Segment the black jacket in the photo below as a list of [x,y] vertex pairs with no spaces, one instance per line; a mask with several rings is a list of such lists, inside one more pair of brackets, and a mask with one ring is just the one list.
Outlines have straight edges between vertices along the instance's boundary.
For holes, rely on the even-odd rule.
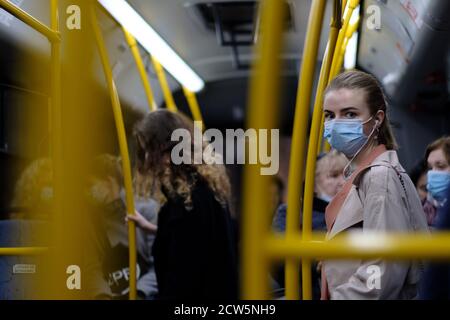
[[198,179],[192,192],[192,210],[187,210],[181,198],[169,198],[166,204],[160,210],[158,221],[158,231],[153,247],[153,252],[160,299],[206,300],[237,299],[237,260],[230,214],[228,209],[223,207],[215,198],[213,192],[202,179]]

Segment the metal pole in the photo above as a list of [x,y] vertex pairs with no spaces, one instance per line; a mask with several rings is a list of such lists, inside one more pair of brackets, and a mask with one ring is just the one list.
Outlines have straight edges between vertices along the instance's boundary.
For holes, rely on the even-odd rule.
[[[294,120],[294,124],[292,137],[288,184],[288,190],[286,228],[286,236],[287,238],[299,232],[299,218],[301,207],[300,198],[303,193],[302,187],[304,176],[305,155],[308,120],[314,75],[317,60],[317,56],[324,13],[326,4],[326,0],[313,0],[311,7],[306,34],[298,92]],[[299,265],[297,260],[293,259],[286,260],[285,273],[285,278],[286,298],[294,300],[299,298]]]
[[[303,212],[302,235],[303,240],[310,240],[312,232],[312,218],[314,191],[316,161],[317,157],[317,146],[321,138],[320,135],[321,122],[323,118],[323,111],[322,107],[323,99],[323,92],[327,86],[332,60],[336,46],[337,37],[341,26],[340,20],[341,18],[340,11],[336,9],[341,6],[340,1],[335,0],[335,8],[332,19],[328,42],[321,69],[317,88],[314,106],[311,129],[309,139],[306,169],[305,185],[303,207]],[[302,259],[302,291],[304,300],[312,300],[311,268],[311,260],[307,259]]]
[[157,109],[156,103],[155,102],[154,97],[150,83],[148,79],[147,73],[141,57],[137,43],[134,37],[123,27],[125,38],[129,46],[135,61],[146,95],[149,108],[150,111],[153,111]]
[[153,56],[151,57],[154,67],[155,71],[158,77],[160,84],[165,100],[167,108],[171,111],[176,112],[177,112],[177,107],[174,100],[172,93],[168,84],[164,69],[163,68],[159,62]]
[[[131,167],[123,118],[118,94],[111,69],[107,52],[100,29],[97,23],[97,19],[94,6],[91,6],[90,15],[91,13],[91,20],[105,76],[110,94],[114,116],[122,161],[122,168],[124,176],[124,183],[126,194],[126,200],[127,214],[131,215],[135,214]],[[129,268],[130,272],[129,287],[129,300],[136,300],[136,264],[137,260],[136,243],[136,236],[135,223],[129,219],[128,224],[129,258]]]
[[[264,244],[269,233],[270,215],[269,210],[270,204],[268,176],[261,176],[261,163],[255,165],[246,165],[244,170],[243,217],[242,283],[242,299],[266,299],[269,295],[269,288],[268,281],[269,267]],[[279,103],[280,66],[279,56],[282,40],[284,9],[282,1],[276,0],[266,0],[261,2],[261,19],[263,33],[257,45],[256,51],[259,55],[259,59],[254,62],[253,71],[254,76],[250,85],[249,108],[247,127],[257,129],[263,128],[268,129],[274,128],[277,123],[277,109],[273,107]]]

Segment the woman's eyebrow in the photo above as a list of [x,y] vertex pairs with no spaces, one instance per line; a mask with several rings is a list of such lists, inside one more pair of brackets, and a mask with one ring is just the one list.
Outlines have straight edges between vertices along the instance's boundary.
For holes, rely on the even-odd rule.
[[347,107],[340,110],[340,112],[356,111],[359,111],[359,109],[355,107]]

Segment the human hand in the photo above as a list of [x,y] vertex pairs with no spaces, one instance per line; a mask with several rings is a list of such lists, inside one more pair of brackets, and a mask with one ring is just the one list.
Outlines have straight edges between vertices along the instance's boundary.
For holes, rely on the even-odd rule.
[[135,222],[137,226],[146,231],[150,233],[156,233],[157,229],[156,225],[150,222],[136,210],[134,215],[128,215],[125,217],[125,221],[127,222],[131,220]]

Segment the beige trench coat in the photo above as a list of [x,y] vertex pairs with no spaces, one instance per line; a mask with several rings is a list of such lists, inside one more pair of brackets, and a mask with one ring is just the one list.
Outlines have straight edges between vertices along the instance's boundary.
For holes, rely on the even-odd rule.
[[[428,232],[428,227],[424,213],[414,185],[399,163],[396,151],[386,151],[376,158],[368,168],[360,173],[355,180],[338,214],[334,224],[327,236],[328,240],[343,232],[348,231],[355,226],[361,227],[352,229],[352,232],[384,231],[397,232]],[[421,273],[421,264],[409,262],[387,262],[380,260],[365,261],[359,260],[351,261],[324,261],[323,265],[328,285],[329,294],[331,299],[412,299],[417,297],[417,288]],[[397,172],[401,174],[401,180]]]

